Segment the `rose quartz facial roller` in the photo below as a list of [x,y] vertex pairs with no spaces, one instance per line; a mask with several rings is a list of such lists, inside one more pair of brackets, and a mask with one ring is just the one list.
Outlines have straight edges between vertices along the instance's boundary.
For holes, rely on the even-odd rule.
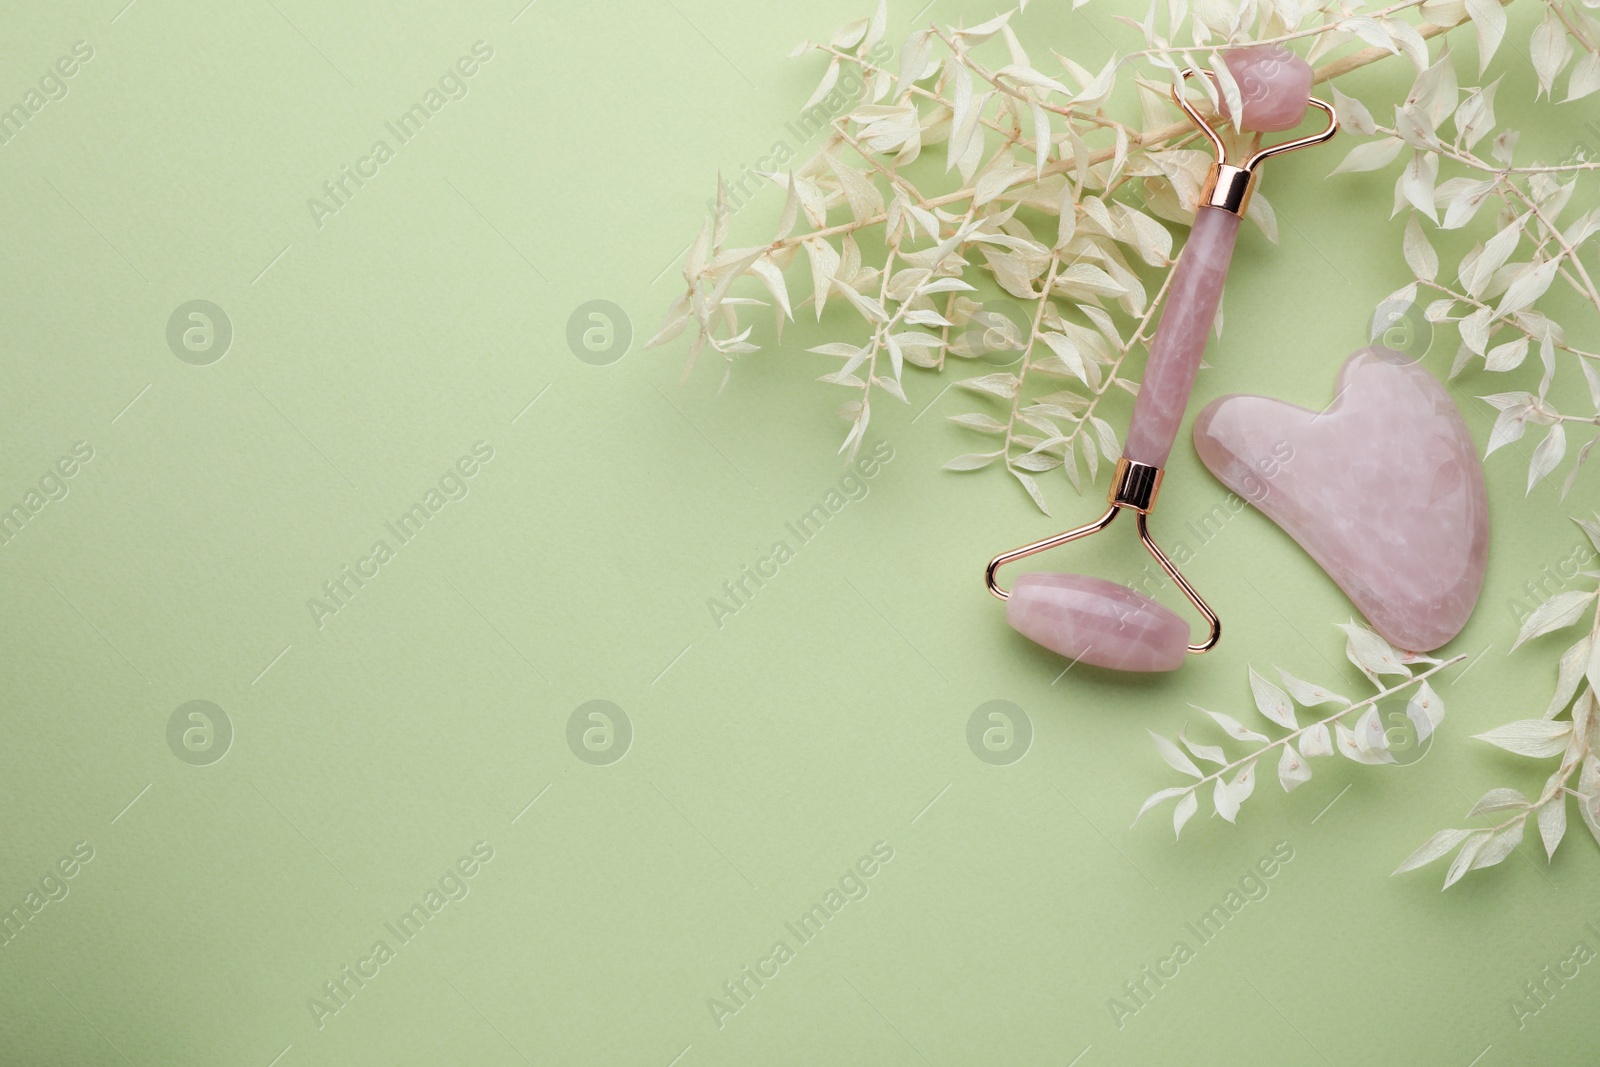
[[[1216,157],[1207,174],[1192,231],[1177,263],[1135,405],[1122,458],[1116,463],[1105,513],[1091,523],[999,555],[986,567],[985,580],[991,593],[1006,602],[1006,620],[1023,635],[1072,660],[1127,671],[1170,671],[1180,666],[1186,653],[1208,652],[1220,640],[1221,621],[1151,537],[1146,523],[1195,380],[1208,333],[1214,321],[1237,234],[1253,190],[1258,166],[1267,158],[1327,141],[1338,131],[1338,119],[1331,105],[1308,96],[1313,74],[1307,62],[1281,46],[1264,46],[1230,51],[1224,58],[1241,91],[1244,106],[1236,127],[1250,131],[1281,131],[1298,126],[1309,106],[1327,113],[1329,122],[1320,133],[1256,151],[1241,167],[1227,163],[1225,143],[1175,86],[1172,98],[1211,143]],[[1099,578],[1061,573],[1022,574],[1009,593],[997,584],[999,567],[1104,530],[1125,509],[1134,511],[1138,539],[1208,623],[1209,635],[1199,644],[1190,643],[1190,627],[1174,612],[1135,590]],[[1183,70],[1184,81],[1198,72]]]

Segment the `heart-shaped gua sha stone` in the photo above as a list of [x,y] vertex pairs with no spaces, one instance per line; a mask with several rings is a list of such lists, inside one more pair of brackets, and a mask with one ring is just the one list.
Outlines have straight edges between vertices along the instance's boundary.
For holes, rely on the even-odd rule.
[[1461,631],[1475,604],[1484,579],[1488,540],[1486,493],[1481,462],[1461,415],[1442,385],[1423,367],[1390,350],[1375,347],[1358,350],[1343,364],[1334,401],[1320,413],[1262,396],[1230,395],[1212,402],[1197,417],[1193,435],[1200,458],[1219,480],[1258,508],[1295,539],[1337,583],[1377,632],[1399,648],[1421,652],[1437,649]]

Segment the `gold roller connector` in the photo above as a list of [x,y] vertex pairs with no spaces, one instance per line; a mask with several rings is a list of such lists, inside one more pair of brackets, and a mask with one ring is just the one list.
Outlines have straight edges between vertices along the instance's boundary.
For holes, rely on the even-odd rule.
[[[1244,216],[1254,189],[1259,164],[1268,158],[1326,142],[1338,132],[1339,124],[1334,108],[1322,100],[1310,97],[1308,104],[1326,113],[1329,121],[1327,126],[1316,134],[1260,149],[1248,158],[1242,166],[1227,162],[1227,149],[1221,137],[1186,98],[1179,84],[1171,90],[1174,101],[1211,144],[1215,158],[1209,169],[1200,194],[1200,206],[1219,208],[1239,216]],[[1204,75],[1216,86],[1219,81],[1213,72],[1187,68],[1181,73],[1184,84],[1193,75]]]
[[1008,564],[1089,536],[1105,530],[1123,510],[1134,512],[1137,538],[1206,622],[1207,634],[1203,641],[1188,645],[1188,652],[1199,655],[1215,647],[1221,636],[1221,619],[1155,541],[1148,530],[1148,515],[1154,504],[1163,476],[1163,468],[1125,458],[1117,460],[1108,495],[1108,508],[1098,519],[1084,525],[996,556],[985,569],[985,584],[991,594],[1002,601],[1008,599],[1011,593],[999,584],[998,571]]

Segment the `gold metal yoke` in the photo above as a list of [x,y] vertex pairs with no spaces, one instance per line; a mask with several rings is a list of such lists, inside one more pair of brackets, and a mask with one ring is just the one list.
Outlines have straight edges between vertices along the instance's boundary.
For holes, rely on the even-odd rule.
[[[1256,183],[1258,166],[1265,159],[1322,143],[1332,138],[1339,129],[1338,118],[1332,105],[1313,97],[1308,100],[1309,105],[1326,113],[1329,119],[1328,125],[1318,133],[1258,150],[1241,166],[1228,163],[1226,146],[1218,133],[1209,125],[1181,91],[1181,85],[1175,85],[1172,91],[1173,99],[1191,121],[1209,140],[1215,155],[1200,193],[1200,206],[1215,207],[1240,216],[1245,214]],[[1219,80],[1212,71],[1187,68],[1181,74],[1184,83],[1193,75],[1205,75],[1216,86]]]
[[1090,523],[999,555],[990,561],[985,572],[986,585],[991,594],[1004,601],[1011,594],[998,584],[997,571],[1005,565],[1097,533],[1109,526],[1124,509],[1134,512],[1137,537],[1160,567],[1174,582],[1207,623],[1209,631],[1204,641],[1186,646],[1190,653],[1199,654],[1210,650],[1219,642],[1221,635],[1221,620],[1154,540],[1148,529],[1147,516],[1155,501],[1163,476],[1162,467],[1130,460],[1124,457],[1117,461],[1107,498],[1109,506],[1101,516]]

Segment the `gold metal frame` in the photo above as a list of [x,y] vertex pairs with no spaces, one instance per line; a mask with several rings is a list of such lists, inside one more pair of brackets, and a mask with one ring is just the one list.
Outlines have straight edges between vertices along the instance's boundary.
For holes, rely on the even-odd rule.
[[[1173,100],[1211,144],[1215,157],[1201,191],[1200,205],[1220,208],[1241,216],[1246,212],[1255,184],[1258,166],[1266,159],[1325,142],[1337,134],[1340,122],[1332,105],[1313,97],[1307,103],[1328,115],[1328,125],[1318,133],[1260,149],[1250,156],[1242,166],[1228,163],[1226,146],[1217,132],[1188,100],[1178,84],[1172,90]],[[1184,85],[1192,75],[1203,75],[1218,86],[1218,80],[1214,72],[1187,67],[1180,76]]]
[[1221,636],[1221,620],[1154,540],[1148,529],[1147,516],[1153,505],[1163,474],[1162,468],[1122,458],[1118,460],[1108,495],[1109,507],[1099,518],[1087,524],[1001,554],[990,561],[985,570],[985,583],[991,594],[1004,601],[1011,594],[999,585],[996,575],[1001,567],[1022,559],[1095,534],[1109,526],[1124,509],[1134,511],[1137,536],[1165,573],[1170,577],[1208,624],[1209,634],[1203,642],[1186,646],[1189,653],[1201,654],[1216,646]]

